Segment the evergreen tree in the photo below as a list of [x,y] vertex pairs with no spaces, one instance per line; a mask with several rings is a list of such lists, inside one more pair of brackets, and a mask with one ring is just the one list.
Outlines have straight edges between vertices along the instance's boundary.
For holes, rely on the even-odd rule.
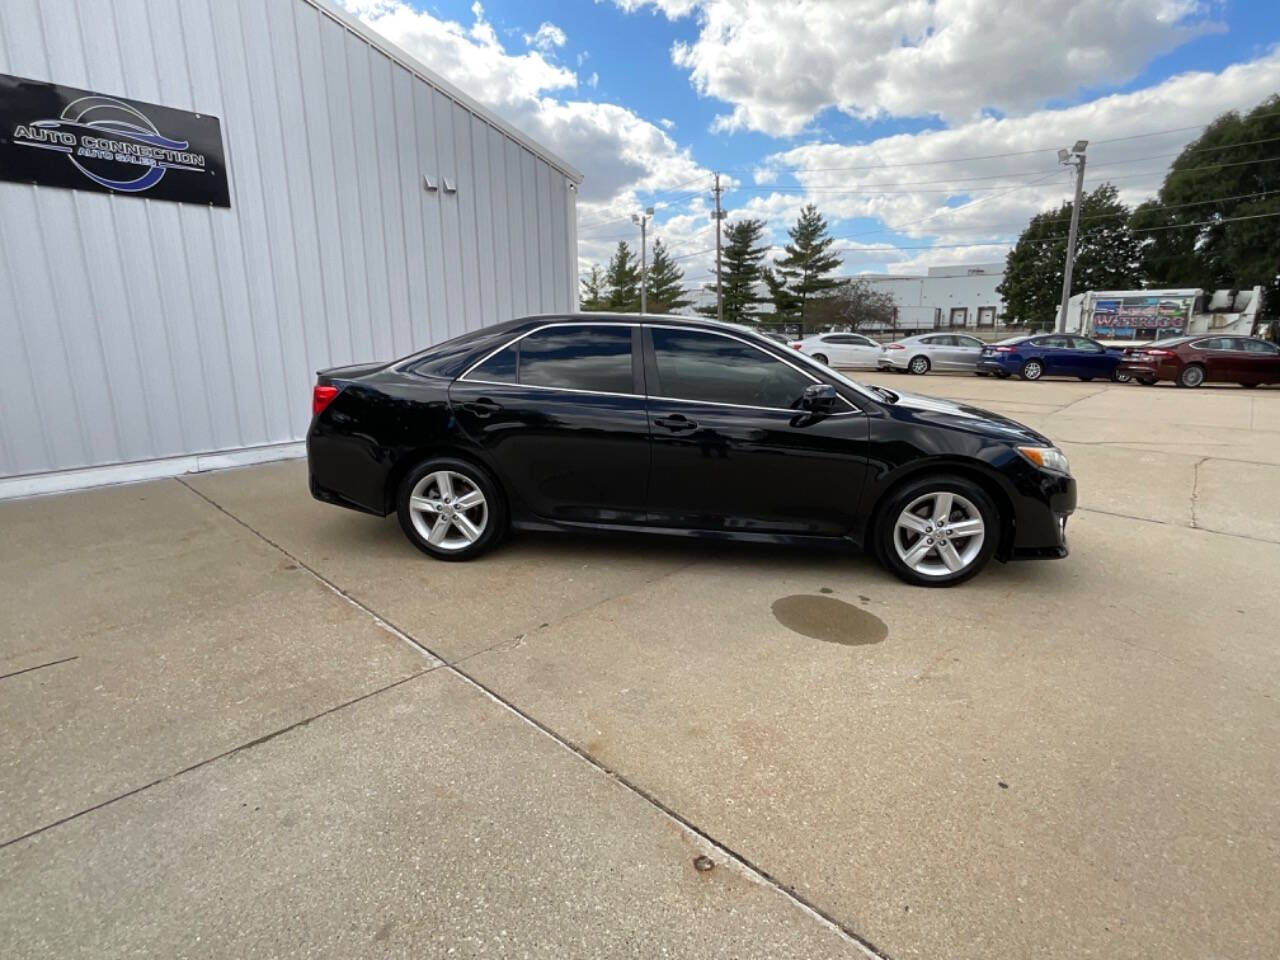
[[765,266],[762,270],[762,276],[768,295],[768,299],[772,303],[776,317],[780,320],[792,320],[798,315],[799,301],[787,288],[785,280],[771,269]]
[[598,264],[593,264],[588,275],[579,279],[581,286],[580,309],[584,311],[597,311],[604,310],[607,306],[607,300],[605,284],[605,275]]
[[637,259],[625,241],[620,241],[605,273],[605,284],[608,294],[605,304],[608,309],[620,312],[639,312],[639,295],[640,273]]
[[[770,244],[762,242],[766,225],[762,220],[747,219],[726,225],[721,265],[721,281],[723,305],[723,320],[746,325],[754,320],[754,307],[765,300],[759,290],[762,263]],[[700,312],[715,317],[717,313],[714,302],[710,308],[700,308]],[[714,281],[705,288],[714,293],[716,289]]]
[[[1067,201],[1059,209],[1035,215],[1007,257],[1005,277],[997,289],[1006,303],[1006,316],[1022,323],[1051,325],[1055,323],[1060,307],[1067,243],[1073,202]],[[1104,184],[1082,198],[1077,250],[1072,279],[1071,295],[1090,289],[1127,289],[1141,286],[1140,245],[1129,227],[1130,211],[1118,198],[1118,190],[1112,184]]]
[[777,273],[796,302],[796,310],[802,322],[810,320],[805,307],[809,301],[829,294],[841,281],[833,275],[842,263],[840,255],[829,252],[835,241],[829,234],[826,221],[813,204],[809,204],[801,212],[794,227],[788,231],[791,242],[785,246],[786,256],[774,262]]
[[672,313],[693,303],[683,285],[683,272],[673,261],[661,239],[655,239],[652,252],[652,260],[648,267],[646,289],[648,311],[652,313]]

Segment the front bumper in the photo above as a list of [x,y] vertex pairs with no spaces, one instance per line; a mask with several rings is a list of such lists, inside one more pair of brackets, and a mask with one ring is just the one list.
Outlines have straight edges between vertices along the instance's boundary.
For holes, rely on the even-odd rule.
[[1077,507],[1077,487],[1074,477],[1033,469],[1026,474],[1020,484],[1024,497],[1017,510],[1013,544],[1009,559],[1064,559],[1069,553],[1066,531],[1067,520]]

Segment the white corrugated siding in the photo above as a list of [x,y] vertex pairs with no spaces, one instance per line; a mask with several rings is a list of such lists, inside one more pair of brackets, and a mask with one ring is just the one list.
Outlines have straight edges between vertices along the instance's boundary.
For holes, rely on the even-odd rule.
[[[304,436],[314,371],[326,366],[399,356],[469,330],[529,313],[571,310],[575,306],[573,170],[523,142],[500,122],[393,58],[344,15],[308,0],[0,0],[0,71],[218,116],[221,120],[233,203],[231,210],[0,182],[0,476],[14,476],[285,442]],[[422,176],[455,182],[457,193],[423,190]]]

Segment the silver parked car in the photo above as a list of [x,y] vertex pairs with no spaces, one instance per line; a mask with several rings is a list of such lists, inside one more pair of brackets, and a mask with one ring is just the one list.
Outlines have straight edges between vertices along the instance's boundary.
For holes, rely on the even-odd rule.
[[914,374],[925,374],[931,370],[975,372],[984,342],[974,337],[961,334],[930,333],[906,338],[887,344],[877,360],[877,369],[899,372],[909,371]]

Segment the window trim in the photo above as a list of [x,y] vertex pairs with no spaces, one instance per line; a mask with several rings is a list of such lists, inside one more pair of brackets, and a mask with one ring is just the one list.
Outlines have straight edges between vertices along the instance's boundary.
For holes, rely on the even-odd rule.
[[[718,336],[739,342],[775,361],[782,363],[790,367],[814,383],[827,383],[814,374],[793,363],[788,359],[778,356],[730,332],[707,328],[670,324],[643,324],[649,330],[680,330]],[[711,406],[723,406],[741,409],[750,409],[789,413],[793,416],[805,412],[794,408],[779,408],[763,406],[738,404],[724,401],[714,401],[672,397],[651,393],[646,394],[651,399],[671,402],[692,403]],[[851,409],[830,416],[839,416],[863,412],[860,408],[841,394],[837,392],[838,397]],[[654,363],[656,368],[656,350],[652,346],[652,336],[646,340],[653,352]]]
[[[611,396],[643,399],[645,395],[632,392],[626,393],[544,385],[483,380],[470,378],[469,374],[497,354],[537,332],[558,327],[606,326],[634,329],[641,326],[639,322],[583,320],[568,320],[546,323],[525,331],[486,354],[470,365],[456,378],[455,382],[476,383],[497,386],[523,388],[599,396]],[[634,336],[631,345],[632,354],[633,388],[635,384],[634,374],[636,358]]]

